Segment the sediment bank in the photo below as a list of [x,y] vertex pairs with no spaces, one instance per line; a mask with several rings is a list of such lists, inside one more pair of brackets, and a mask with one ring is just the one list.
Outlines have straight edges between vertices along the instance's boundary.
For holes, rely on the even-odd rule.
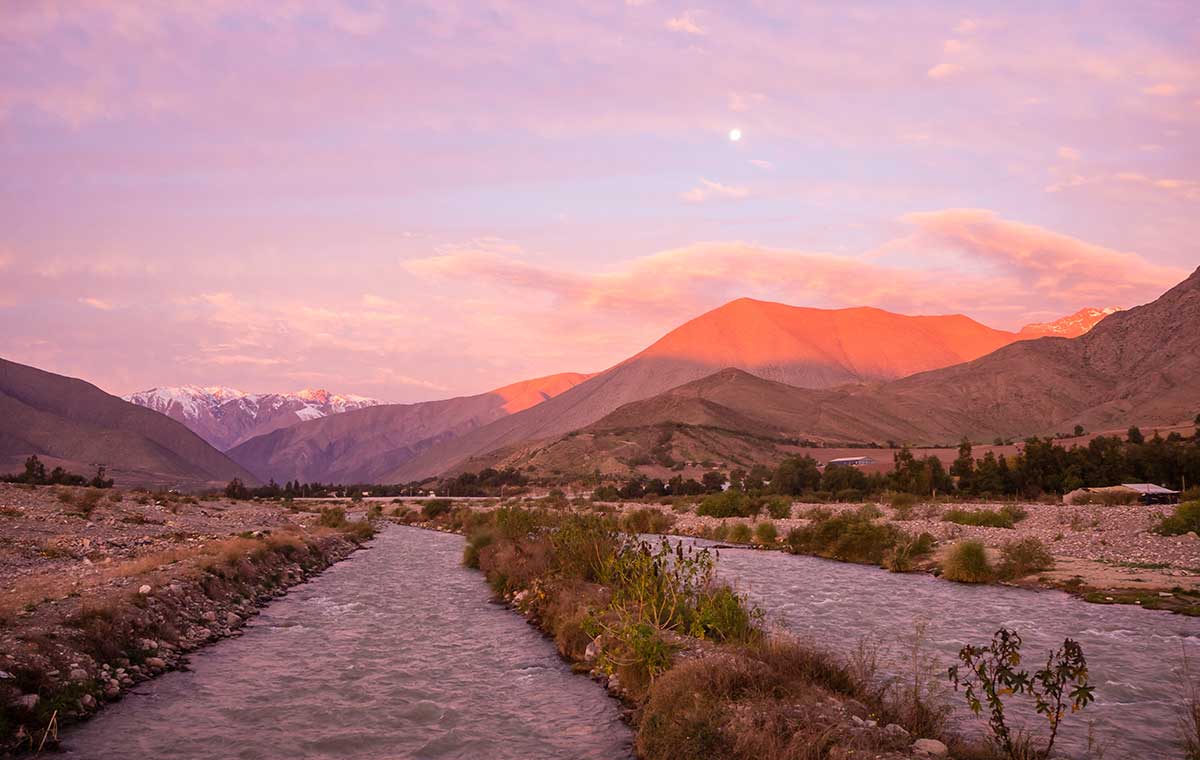
[[[314,514],[290,513],[277,507],[224,501],[200,502],[183,497],[177,502],[135,494],[105,493],[83,516],[77,512],[79,500],[96,496],[85,489],[6,489],[0,490],[0,589],[0,751],[7,755],[54,747],[59,726],[85,719],[140,682],[167,671],[186,667],[187,653],[236,633],[263,605],[355,551],[370,534],[369,526]],[[220,533],[172,530],[184,526]]]

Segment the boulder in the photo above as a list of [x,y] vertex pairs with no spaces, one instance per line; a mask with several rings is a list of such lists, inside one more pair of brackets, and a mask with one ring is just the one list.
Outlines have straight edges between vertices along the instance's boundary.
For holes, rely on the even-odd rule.
[[75,668],[70,671],[69,676],[69,680],[80,682],[89,680],[90,676],[88,672],[81,668]]
[[17,706],[30,711],[34,710],[40,701],[40,698],[38,694],[23,694],[14,702]]
[[946,757],[948,754],[948,747],[940,741],[934,739],[922,738],[916,740],[912,746],[914,752],[919,755],[930,757]]
[[153,670],[162,670],[166,668],[166,662],[162,659],[158,657],[151,657],[146,659],[145,664],[147,667]]

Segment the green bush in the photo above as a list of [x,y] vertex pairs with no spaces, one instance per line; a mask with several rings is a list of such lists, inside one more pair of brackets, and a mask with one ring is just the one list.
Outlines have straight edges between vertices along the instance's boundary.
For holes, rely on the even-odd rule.
[[1020,578],[1038,572],[1052,568],[1054,564],[1053,557],[1040,540],[1033,537],[1006,542],[1001,549],[1001,563],[999,569],[1000,576],[1010,579]]
[[769,521],[765,521],[759,523],[754,530],[754,535],[756,542],[765,546],[774,546],[778,541],[778,533],[775,524]]
[[[844,512],[834,516],[816,515],[809,525],[792,529],[786,538],[789,550],[798,554],[808,554],[857,563],[882,565],[897,545],[914,541],[912,537],[892,525],[885,523],[876,523],[870,516],[873,512],[860,510],[855,512]],[[908,562],[932,549],[932,536],[909,545]]]
[[986,583],[994,577],[994,573],[988,560],[985,547],[982,542],[974,540],[966,540],[958,543],[952,547],[942,566],[942,576],[949,580],[966,583]]
[[1192,501],[1178,504],[1171,516],[1166,517],[1154,528],[1155,532],[1166,536],[1181,535],[1190,532],[1200,533],[1200,501]]
[[659,534],[668,532],[675,523],[675,517],[654,508],[642,508],[625,514],[621,522],[622,527],[626,532],[638,534]]
[[853,503],[862,501],[864,497],[863,491],[856,489],[844,489],[836,492],[836,499],[838,502],[849,503]]
[[427,520],[433,520],[452,511],[453,507],[453,501],[449,499],[440,498],[436,499],[431,499],[420,502],[422,506],[421,511],[423,517]]
[[750,517],[760,513],[762,506],[761,500],[731,489],[726,491],[707,495],[696,510],[697,515],[721,518],[734,517]]
[[765,503],[766,509],[771,518],[776,520],[789,518],[791,515],[791,503],[790,499],[776,496],[767,499]]
[[748,524],[741,522],[737,522],[730,528],[729,533],[728,540],[735,543],[750,543],[752,536],[751,529]]
[[1027,516],[1027,512],[1019,507],[1012,505],[1006,505],[997,511],[986,509],[973,510],[955,509],[948,510],[942,515],[942,520],[962,525],[1011,529],[1015,524]]

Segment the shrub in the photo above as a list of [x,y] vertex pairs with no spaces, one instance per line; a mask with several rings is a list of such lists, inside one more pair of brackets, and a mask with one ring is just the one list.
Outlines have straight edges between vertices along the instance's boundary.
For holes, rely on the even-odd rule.
[[917,497],[913,494],[905,492],[894,492],[889,497],[889,505],[894,509],[898,511],[902,510],[911,510],[918,502]]
[[974,540],[965,540],[954,545],[950,550],[942,566],[942,576],[949,580],[967,583],[984,583],[990,581],[994,574],[987,557],[986,550],[982,542]]
[[[960,665],[951,666],[948,675],[955,689],[963,688],[968,708],[978,716],[986,704],[989,714],[990,740],[1000,755],[1014,759],[1051,757],[1057,733],[1065,716],[1086,708],[1094,699],[1094,687],[1089,685],[1087,663],[1081,646],[1071,639],[1065,639],[1063,645],[1051,653],[1044,668],[1033,673],[1017,669],[1021,660],[1022,638],[1014,631],[1001,627],[987,647],[966,646],[959,653]],[[1032,701],[1035,712],[1048,720],[1049,734],[1044,748],[1038,749],[1035,737],[1019,729],[1014,733],[1007,724],[1004,697],[1024,695]]]
[[427,520],[434,520],[452,511],[453,507],[453,501],[449,499],[439,498],[437,499],[429,499],[421,502],[421,512],[423,517]]
[[1053,557],[1040,540],[1033,537],[1022,539],[1005,543],[1001,550],[1001,563],[999,567],[999,573],[1001,577],[1012,579],[1020,578],[1030,574],[1052,568],[1054,564]]
[[941,520],[963,525],[1012,529],[1016,523],[1027,516],[1027,512],[1021,508],[1014,505],[1006,505],[997,511],[986,509],[972,510],[956,509],[946,510]]
[[1179,504],[1175,509],[1172,515],[1164,518],[1153,530],[1157,533],[1168,536],[1185,534],[1189,532],[1195,532],[1200,533],[1200,501],[1193,501]]
[[752,534],[750,527],[745,523],[739,522],[730,527],[728,540],[735,543],[750,543]]
[[837,492],[835,497],[838,502],[852,503],[862,501],[864,497],[863,491],[856,489],[844,489]]
[[659,534],[668,532],[675,523],[675,517],[654,508],[642,508],[626,514],[621,521],[623,529],[627,532],[637,534]]
[[696,511],[697,515],[721,518],[734,517],[749,517],[758,513],[762,506],[761,501],[750,497],[744,493],[732,490],[710,494],[703,499]]
[[756,542],[765,546],[774,546],[778,541],[778,533],[775,524],[770,521],[766,521],[758,523],[754,530],[754,535]]
[[[789,531],[786,540],[790,551],[799,554],[811,554],[822,557],[866,564],[883,564],[889,553],[900,543],[913,540],[909,535],[889,524],[879,524],[869,517],[871,512],[842,512],[836,516],[822,517],[818,516],[811,524]],[[923,554],[932,547],[932,536],[911,545],[910,550]],[[909,553],[909,561],[918,555]]]
[[340,507],[329,507],[321,509],[317,524],[322,527],[337,529],[343,528],[347,522],[344,508]]
[[765,504],[767,511],[771,518],[776,520],[789,518],[791,514],[791,504],[790,500],[783,497],[771,497],[766,500]]

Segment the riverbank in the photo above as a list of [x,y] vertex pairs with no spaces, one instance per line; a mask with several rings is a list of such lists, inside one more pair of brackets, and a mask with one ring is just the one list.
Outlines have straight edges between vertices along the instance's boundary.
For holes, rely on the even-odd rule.
[[[413,510],[408,506],[395,507],[405,522],[433,520],[434,525],[445,525],[450,509],[486,511],[503,504],[609,514],[625,522],[631,530],[647,533],[668,533],[779,550],[789,549],[786,539],[790,531],[802,529],[830,516],[860,514],[865,505],[872,509],[870,523],[915,537],[926,532],[938,543],[932,552],[907,562],[906,571],[939,574],[952,546],[967,539],[983,542],[993,567],[1001,564],[1004,545],[1031,539],[1040,543],[1052,560],[1051,566],[1012,577],[993,576],[991,580],[1012,585],[1063,590],[1095,604],[1128,604],[1200,617],[1200,538],[1193,534],[1162,536],[1151,531],[1170,507],[987,503],[919,504],[898,509],[887,504],[790,503],[786,517],[772,518],[765,512],[752,518],[696,515],[696,500],[677,499],[671,506],[643,501],[607,502],[513,499],[503,502],[463,502],[435,499],[436,509]],[[997,512],[1006,509],[1020,517],[1008,528],[961,524],[944,519],[951,509],[966,513]],[[759,540],[759,527],[768,524],[773,528],[774,540]]]
[[323,513],[290,512],[277,505],[219,499],[201,501],[188,496],[74,488],[0,485],[0,694],[0,751],[7,753],[54,746],[58,726],[84,719],[141,681],[185,666],[188,652],[235,633],[264,604],[352,553],[372,534],[369,524],[347,522],[340,510]]
[[[762,611],[715,577],[716,554],[706,549],[685,549],[676,542],[647,543],[616,533],[602,517],[503,509],[486,516],[476,514],[459,525],[468,537],[463,563],[481,570],[494,591],[554,641],[563,658],[605,685],[609,692],[629,707],[628,717],[635,730],[638,756],[652,760],[677,757],[800,758],[819,748],[821,755],[851,760],[941,757],[952,751],[957,758],[986,757],[981,749],[946,731],[946,708],[926,701],[923,685],[906,691],[880,687],[870,659],[844,660],[812,644],[765,628]],[[929,675],[918,666],[913,677],[921,685]]]

